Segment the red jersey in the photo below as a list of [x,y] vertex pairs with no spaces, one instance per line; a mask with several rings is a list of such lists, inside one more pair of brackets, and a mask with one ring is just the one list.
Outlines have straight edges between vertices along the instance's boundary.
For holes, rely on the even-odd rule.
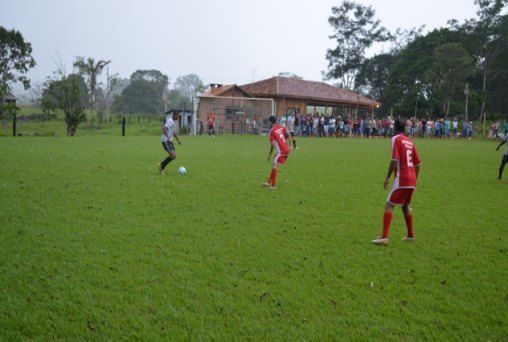
[[416,188],[416,173],[415,166],[420,165],[420,161],[418,153],[411,139],[402,134],[399,134],[391,138],[392,156],[392,160],[398,161],[398,166],[395,175],[393,186],[399,188]]
[[209,126],[213,126],[214,124],[215,119],[215,115],[213,113],[209,113],[207,117],[207,121]]
[[287,144],[286,143],[286,137],[288,136],[288,132],[286,128],[286,127],[279,125],[274,125],[271,129],[269,133],[269,142],[274,145],[277,150],[277,154],[282,154],[286,155],[289,154],[289,148]]

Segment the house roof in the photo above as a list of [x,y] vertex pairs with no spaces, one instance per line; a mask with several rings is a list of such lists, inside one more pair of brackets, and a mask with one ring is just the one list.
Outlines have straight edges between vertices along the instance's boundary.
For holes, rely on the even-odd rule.
[[303,98],[309,100],[313,100],[317,102],[330,102],[357,105],[364,107],[376,107],[382,104],[378,102],[350,91],[327,84],[323,82],[308,81],[296,78],[278,77],[273,77],[264,80],[240,86],[241,89],[257,97],[276,97]]
[[248,97],[253,97],[252,95],[239,87],[235,84],[226,85],[218,84],[212,84],[210,88],[201,94],[201,96],[220,96],[226,94],[230,91],[234,91],[235,90],[241,93],[242,93]]

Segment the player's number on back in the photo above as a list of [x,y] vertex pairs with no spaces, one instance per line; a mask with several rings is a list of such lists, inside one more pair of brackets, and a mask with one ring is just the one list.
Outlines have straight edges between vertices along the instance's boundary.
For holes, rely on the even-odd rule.
[[414,165],[413,166],[412,155],[412,150],[408,149],[407,151],[406,149],[406,154],[407,166],[409,167],[413,167]]

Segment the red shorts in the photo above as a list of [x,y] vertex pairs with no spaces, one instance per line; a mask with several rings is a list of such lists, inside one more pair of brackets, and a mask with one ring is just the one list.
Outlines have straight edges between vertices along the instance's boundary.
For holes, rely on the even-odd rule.
[[288,156],[287,154],[278,154],[274,159],[273,163],[276,164],[285,164],[286,161]]
[[409,205],[411,201],[414,190],[414,188],[397,188],[391,190],[389,196],[388,194],[387,202],[394,205]]

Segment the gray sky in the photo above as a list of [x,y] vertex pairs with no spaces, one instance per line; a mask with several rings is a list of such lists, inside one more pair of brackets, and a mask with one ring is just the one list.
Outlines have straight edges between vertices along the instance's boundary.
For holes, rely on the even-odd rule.
[[[196,74],[206,83],[243,84],[271,77],[281,72],[292,72],[308,80],[321,81],[321,72],[327,70],[326,49],[334,47],[334,42],[328,38],[333,31],[328,22],[332,7],[341,5],[341,0],[142,0],[0,0],[0,25],[21,32],[25,40],[31,43],[37,66],[28,74],[33,83],[41,83],[62,63],[70,73],[76,55],[97,59],[111,60],[109,71],[127,79],[137,69],[156,69],[169,76],[171,85],[177,77],[192,73]],[[383,26],[393,32],[397,28],[408,29],[425,25],[426,31],[445,26],[449,19],[463,20],[475,17],[476,7],[473,0],[356,0],[365,5],[372,5]]]

